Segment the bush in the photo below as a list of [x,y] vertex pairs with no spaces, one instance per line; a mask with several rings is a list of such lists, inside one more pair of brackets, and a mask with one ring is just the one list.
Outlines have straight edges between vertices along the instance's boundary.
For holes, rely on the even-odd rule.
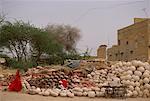
[[4,54],[0,54],[0,58],[8,58],[8,56]]
[[36,62],[32,60],[28,60],[27,62],[21,61],[17,61],[17,60],[13,58],[9,58],[5,60],[7,61],[7,65],[8,66],[11,68],[25,70],[26,72],[27,69],[32,67],[37,66]]
[[54,65],[59,65],[59,64],[63,65],[64,64],[64,60],[62,56],[50,56],[48,60],[49,65],[53,64]]
[[71,52],[67,54],[66,53],[65,59],[78,60],[82,59],[81,58],[80,54],[79,54],[76,52]]

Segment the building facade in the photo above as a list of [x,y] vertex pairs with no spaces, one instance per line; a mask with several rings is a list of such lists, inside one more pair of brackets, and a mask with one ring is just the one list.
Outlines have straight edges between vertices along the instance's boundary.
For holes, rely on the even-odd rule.
[[125,61],[138,60],[145,61],[150,60],[150,19],[135,18],[134,20],[134,24],[131,25],[126,27],[119,30],[118,31],[118,41],[117,45],[113,45],[112,47],[107,49],[107,60],[112,61]]
[[106,51],[107,46],[105,45],[100,45],[98,49],[97,50],[97,56],[99,59],[103,59],[106,60],[106,54],[107,56]]

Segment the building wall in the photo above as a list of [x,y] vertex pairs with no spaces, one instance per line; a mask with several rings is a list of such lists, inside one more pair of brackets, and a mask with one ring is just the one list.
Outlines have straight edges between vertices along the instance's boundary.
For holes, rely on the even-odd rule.
[[104,45],[103,45],[99,46],[99,47],[97,51],[97,57],[102,59],[106,59],[106,54],[107,56],[106,51],[106,47],[108,46]]
[[[149,59],[150,55],[150,23],[150,19],[149,21],[148,19],[143,21],[137,22],[129,26],[122,29],[118,30],[118,45],[114,47],[110,48],[107,50],[107,54],[108,60],[115,61],[130,61],[135,59],[138,60],[147,61]],[[110,57],[110,54],[114,55]],[[116,54],[118,55],[115,55]]]
[[148,40],[149,38],[148,43],[148,58],[150,61],[150,20],[148,20],[148,28],[147,29],[149,34],[148,35]]
[[119,47],[117,45],[113,45],[112,48],[107,49],[107,60],[113,60],[111,61],[116,60],[117,60],[119,56],[118,51],[119,53]]
[[137,23],[145,20],[149,18],[134,18],[134,23]]

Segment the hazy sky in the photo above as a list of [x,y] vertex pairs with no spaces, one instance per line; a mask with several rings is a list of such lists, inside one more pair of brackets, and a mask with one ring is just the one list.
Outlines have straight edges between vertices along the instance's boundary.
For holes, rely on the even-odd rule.
[[96,49],[97,49],[99,45],[104,44],[108,45],[109,47],[114,44],[117,44],[117,30],[133,23],[133,18],[136,17],[150,17],[150,0],[0,0],[0,11],[7,15],[7,19],[9,20],[13,20],[14,18],[25,21],[29,21],[39,27],[43,27],[47,25],[48,23],[53,24],[69,24],[73,26],[78,27],[81,31],[81,35],[82,37],[77,46],[77,47],[81,52],[81,50],[85,51],[87,47],[91,49],[92,49],[92,55],[96,55]]

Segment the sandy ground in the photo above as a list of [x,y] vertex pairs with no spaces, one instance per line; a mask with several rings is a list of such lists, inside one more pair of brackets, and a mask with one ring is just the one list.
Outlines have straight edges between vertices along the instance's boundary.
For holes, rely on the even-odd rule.
[[19,93],[7,92],[0,92],[0,101],[150,101],[150,98],[135,98],[119,99],[110,99],[106,98],[108,99],[104,98],[96,98],[80,97],[69,98],[65,97],[53,97],[49,96],[47,97],[36,95],[31,95]]

